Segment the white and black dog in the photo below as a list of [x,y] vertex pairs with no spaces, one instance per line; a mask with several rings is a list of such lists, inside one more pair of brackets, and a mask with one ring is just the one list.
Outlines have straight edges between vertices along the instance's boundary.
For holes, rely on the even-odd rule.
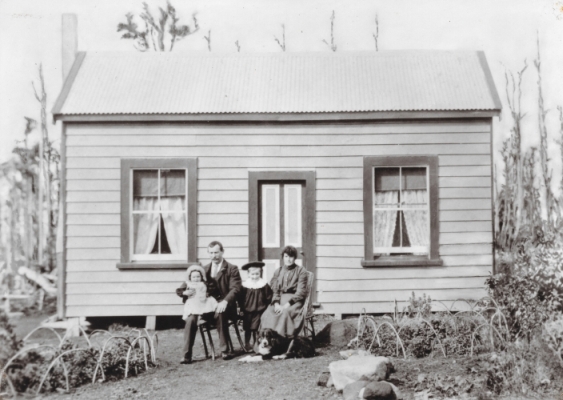
[[255,362],[272,359],[301,358],[308,358],[315,356],[315,349],[313,343],[310,339],[304,337],[286,338],[280,335],[275,331],[271,329],[263,329],[260,332],[254,347],[257,356],[247,356],[239,360],[242,362]]

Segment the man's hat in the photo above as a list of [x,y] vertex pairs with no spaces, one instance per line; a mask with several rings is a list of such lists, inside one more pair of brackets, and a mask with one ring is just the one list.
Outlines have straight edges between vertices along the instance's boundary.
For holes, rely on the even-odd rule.
[[254,262],[250,262],[242,266],[241,270],[247,270],[254,267],[257,268],[261,268],[265,266],[265,264],[264,262],[256,261],[252,261]]

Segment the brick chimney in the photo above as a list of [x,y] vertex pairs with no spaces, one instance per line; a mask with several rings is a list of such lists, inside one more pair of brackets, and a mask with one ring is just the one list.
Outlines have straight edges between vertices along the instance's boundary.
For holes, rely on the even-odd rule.
[[62,67],[63,81],[65,80],[69,73],[74,61],[77,51],[77,18],[76,14],[62,14]]

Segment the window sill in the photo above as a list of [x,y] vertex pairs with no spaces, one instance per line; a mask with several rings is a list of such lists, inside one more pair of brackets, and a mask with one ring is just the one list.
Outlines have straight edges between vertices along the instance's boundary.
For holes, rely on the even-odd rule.
[[376,258],[372,260],[362,260],[360,264],[364,267],[407,267],[416,266],[420,267],[431,266],[442,266],[443,262],[440,258],[430,259],[426,257],[422,256],[418,257],[416,256],[398,257],[382,256]]
[[175,269],[186,269],[193,264],[197,264],[197,262],[160,262],[156,262],[135,262],[117,263],[116,265],[118,269],[123,270],[139,270],[146,269],[157,270],[168,269],[166,270]]

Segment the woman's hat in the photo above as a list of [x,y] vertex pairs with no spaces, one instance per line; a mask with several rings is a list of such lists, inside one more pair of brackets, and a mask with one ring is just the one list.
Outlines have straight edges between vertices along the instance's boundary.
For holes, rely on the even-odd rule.
[[191,272],[196,271],[200,272],[202,277],[203,281],[206,281],[206,275],[204,270],[201,266],[194,264],[195,265],[191,265],[187,270],[187,280],[191,280],[190,279]]
[[250,262],[242,266],[241,270],[247,270],[250,268],[261,268],[265,266],[265,264],[264,262],[256,261],[252,261],[254,262]]

